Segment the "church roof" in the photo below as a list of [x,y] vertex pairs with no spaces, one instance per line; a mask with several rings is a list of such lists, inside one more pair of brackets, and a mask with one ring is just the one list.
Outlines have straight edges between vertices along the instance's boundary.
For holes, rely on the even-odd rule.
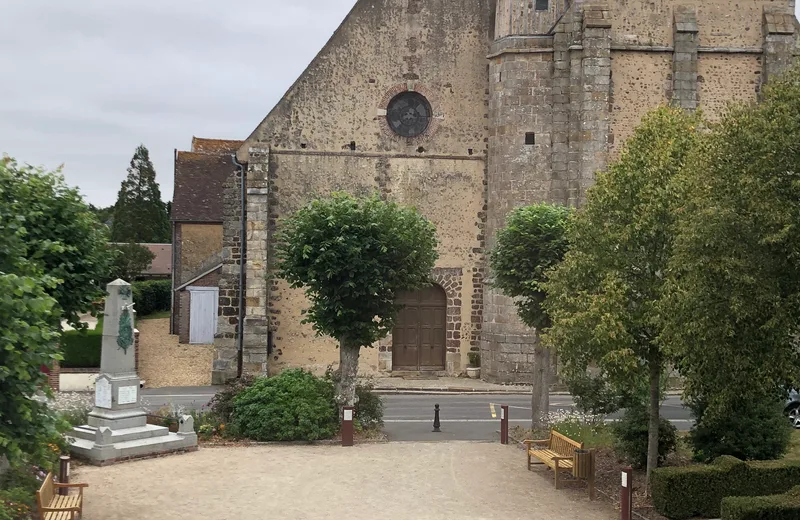
[[172,220],[188,222],[223,222],[223,187],[225,182],[237,169],[233,162],[230,152],[217,154],[178,151],[175,157],[175,184],[172,208]]

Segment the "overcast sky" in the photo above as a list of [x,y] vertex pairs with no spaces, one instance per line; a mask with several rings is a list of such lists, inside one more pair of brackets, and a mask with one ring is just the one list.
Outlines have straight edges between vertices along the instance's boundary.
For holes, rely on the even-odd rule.
[[164,200],[171,199],[173,187],[173,149],[188,150],[192,136],[245,139],[314,57],[346,15],[354,0],[0,0],[0,62],[3,67],[0,83],[0,154],[6,153],[23,162],[54,168],[63,163],[67,183],[77,185],[90,203],[105,206],[113,204],[136,146],[143,142],[150,150]]
[[0,84],[0,153],[7,153],[21,161],[53,168],[63,164],[68,183],[79,186],[89,202],[101,206],[112,205],[136,145],[144,143],[150,150],[165,201],[171,199],[173,186],[173,149],[189,150],[191,136],[244,139],[277,102],[335,30],[356,0],[0,0],[0,62],[4,67]]

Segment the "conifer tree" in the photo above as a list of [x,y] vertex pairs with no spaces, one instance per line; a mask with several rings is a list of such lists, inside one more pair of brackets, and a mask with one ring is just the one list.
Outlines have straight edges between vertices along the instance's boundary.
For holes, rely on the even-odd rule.
[[111,237],[113,242],[126,243],[167,243],[171,241],[169,219],[165,203],[161,199],[160,189],[156,179],[156,173],[149,156],[149,151],[143,144],[136,149],[129,167],[126,180],[122,183],[115,207]]

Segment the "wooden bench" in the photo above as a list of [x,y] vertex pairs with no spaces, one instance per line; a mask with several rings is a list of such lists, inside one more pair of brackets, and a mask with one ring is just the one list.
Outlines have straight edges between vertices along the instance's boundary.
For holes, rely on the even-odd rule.
[[[88,484],[63,484],[55,483],[53,477],[53,473],[48,473],[41,487],[36,493],[37,502],[40,520],[74,520],[77,514],[82,515],[82,508],[83,488],[88,486]],[[61,488],[78,488],[78,494],[65,496],[59,495],[55,491]]]
[[572,470],[574,466],[575,449],[583,449],[583,444],[575,441],[553,430],[551,431],[549,439],[539,440],[527,440],[523,441],[527,448],[528,471],[531,469],[532,457],[538,459],[554,471],[555,488],[559,489],[559,470]]

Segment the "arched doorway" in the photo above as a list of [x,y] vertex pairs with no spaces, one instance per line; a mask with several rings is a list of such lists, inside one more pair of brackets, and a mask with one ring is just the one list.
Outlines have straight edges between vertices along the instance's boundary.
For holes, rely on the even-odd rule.
[[397,297],[397,303],[403,305],[392,333],[392,371],[441,371],[445,369],[446,349],[446,319],[447,297],[445,291],[437,285],[433,285],[417,291],[400,293]]

